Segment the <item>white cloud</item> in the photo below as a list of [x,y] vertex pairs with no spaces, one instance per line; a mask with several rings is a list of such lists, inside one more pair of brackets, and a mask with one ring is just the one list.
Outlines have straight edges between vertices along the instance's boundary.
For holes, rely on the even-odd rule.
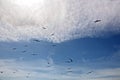
[[[33,38],[37,38],[37,39],[55,42],[62,42],[68,40],[70,40],[76,38],[87,37],[91,37],[103,35],[108,33],[109,32],[113,32],[110,34],[113,34],[120,33],[120,13],[120,1],[118,0],[71,0],[33,0],[38,2],[34,2],[31,0],[30,0],[28,5],[28,1],[18,0],[0,0],[0,41],[12,41],[29,40]],[[98,19],[102,20],[102,21],[98,23],[94,23],[95,19],[96,20]],[[45,29],[41,28],[43,27],[47,28]],[[53,36],[50,34],[54,34]],[[34,6],[32,5],[35,4]]]

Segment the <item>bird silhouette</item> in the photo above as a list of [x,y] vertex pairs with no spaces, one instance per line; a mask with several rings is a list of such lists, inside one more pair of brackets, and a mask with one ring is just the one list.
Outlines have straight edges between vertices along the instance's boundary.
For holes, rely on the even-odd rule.
[[4,71],[0,71],[1,75],[3,72]]
[[57,45],[52,45],[54,47]]
[[13,50],[16,50],[18,48],[13,48]]
[[100,20],[95,20],[94,22],[96,23],[102,21]]
[[21,52],[23,53],[28,52],[24,50],[24,51]]
[[68,73],[72,73],[74,71],[67,71]]
[[90,74],[94,72],[92,71],[91,71],[86,74]]
[[34,56],[39,55],[37,54],[30,54]]
[[69,58],[70,59],[64,62],[68,63],[72,63],[73,61],[73,59]]
[[28,45],[24,45],[24,47],[28,47]]
[[46,29],[46,27],[41,27],[44,29]]
[[50,35],[53,36],[55,34],[53,33]]
[[12,72],[15,73],[17,72]]
[[66,68],[69,70],[71,70],[71,68]]
[[35,39],[32,41],[39,42],[40,42],[40,40]]

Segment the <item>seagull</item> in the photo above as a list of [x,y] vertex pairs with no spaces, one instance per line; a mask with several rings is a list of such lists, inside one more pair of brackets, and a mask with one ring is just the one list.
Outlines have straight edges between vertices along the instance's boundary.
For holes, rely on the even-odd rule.
[[26,47],[28,47],[28,45],[23,46]]
[[100,20],[95,20],[94,22],[96,23],[102,21]]
[[13,50],[16,50],[18,48],[13,48]]
[[47,63],[50,64],[50,62]]
[[21,52],[23,53],[28,52],[24,50],[24,51]]
[[26,78],[29,78],[29,76],[26,76]]
[[35,39],[32,41],[39,42],[40,42],[40,40]]
[[12,72],[15,73],[17,72]]
[[41,27],[44,29],[46,29],[46,27]]
[[53,33],[50,35],[53,36],[55,34]]
[[92,71],[91,71],[86,74],[90,74],[94,72]]
[[67,71],[68,73],[72,73],[74,71]]
[[67,60],[66,62],[69,63],[73,62],[73,59],[69,58],[68,62]]
[[3,71],[0,71],[0,73],[3,73]]
[[50,64],[50,62],[47,62],[48,66],[46,67],[51,67]]
[[26,78],[29,78],[30,74],[29,72],[28,75],[27,74]]
[[69,70],[71,70],[71,68],[66,68]]
[[48,66],[46,67],[50,67],[52,66]]
[[30,54],[34,56],[37,55],[39,54],[37,54]]
[[57,45],[52,45],[54,47]]

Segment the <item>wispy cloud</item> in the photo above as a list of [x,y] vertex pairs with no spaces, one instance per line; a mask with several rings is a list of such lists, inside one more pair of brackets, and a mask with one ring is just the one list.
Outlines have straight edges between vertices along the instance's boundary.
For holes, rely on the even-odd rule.
[[[73,71],[72,73],[68,73],[65,71],[67,66],[61,65],[52,64],[52,67],[47,67],[45,62],[47,61],[45,60],[40,60],[33,62],[26,61],[22,62],[19,62],[13,59],[1,59],[0,62],[1,63],[0,66],[0,71],[3,71],[2,75],[1,73],[0,76],[1,78],[5,78],[8,80],[16,80],[14,79],[20,80],[18,79],[27,80],[25,79],[34,80],[38,79],[49,80],[57,79],[60,80],[58,79],[67,80],[83,80],[83,79],[87,80],[91,79],[98,80],[116,80],[120,79],[120,68],[114,68],[98,69],[93,69],[92,68],[93,72],[89,74],[87,74],[91,69],[83,67],[73,66]],[[79,72],[80,70],[81,72],[81,73]],[[10,78],[10,79],[7,79],[7,78]],[[39,62],[40,64],[37,63]],[[113,76],[115,77],[110,77]]]
[[[12,41],[29,40],[33,38],[37,38],[37,39],[55,42],[62,42],[68,40],[75,39],[73,38],[90,37],[99,36],[112,32],[111,34],[115,34],[120,32],[120,26],[119,28],[120,22],[120,7],[120,1],[118,0],[91,0],[50,0],[52,1],[46,0],[35,0],[41,2],[37,4],[32,7],[20,7],[20,6],[16,4],[16,0],[0,0],[0,41]],[[94,21],[97,20],[101,20],[101,22],[95,23]],[[22,0],[18,1],[18,2],[22,1],[23,2],[18,4],[21,4],[25,2]],[[42,28],[44,27],[45,29]]]

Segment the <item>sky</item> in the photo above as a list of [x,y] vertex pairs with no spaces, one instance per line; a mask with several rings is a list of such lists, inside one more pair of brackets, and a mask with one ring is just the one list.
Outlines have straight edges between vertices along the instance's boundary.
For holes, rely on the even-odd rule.
[[120,0],[49,0],[0,0],[0,80],[120,80]]

